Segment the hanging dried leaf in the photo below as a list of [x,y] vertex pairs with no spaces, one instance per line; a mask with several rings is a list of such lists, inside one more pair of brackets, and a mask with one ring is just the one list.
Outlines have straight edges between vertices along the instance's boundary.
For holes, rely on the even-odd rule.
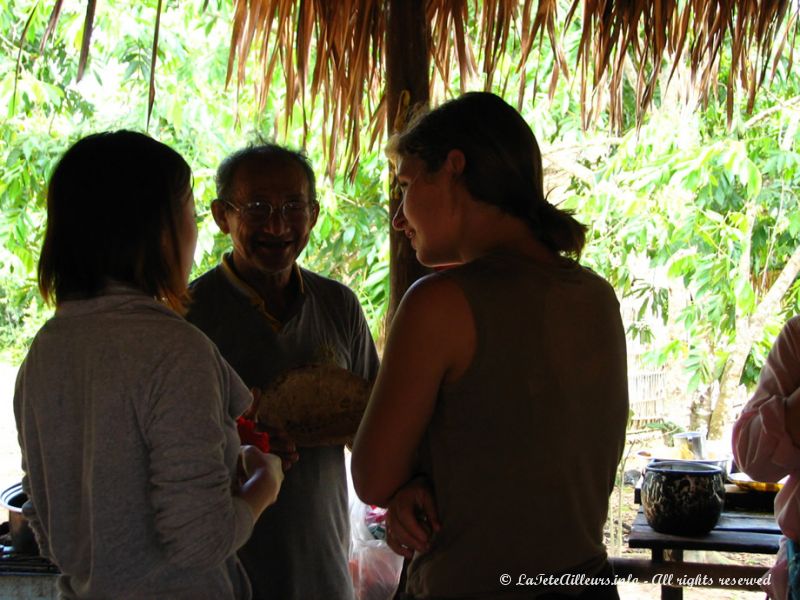
[[39,48],[40,53],[44,51],[46,45],[54,30],[60,14],[63,2],[63,0],[57,0],[55,2],[44,33],[41,40]]
[[38,1],[31,10],[21,33],[19,41],[19,49],[17,55],[17,57],[11,103],[11,112],[15,112],[17,87],[20,73],[22,58],[22,53],[24,46],[24,42],[38,6]]
[[87,0],[87,9],[85,17],[83,33],[77,75],[77,81],[81,80],[83,76],[88,58],[96,6],[96,0]]
[[330,172],[341,162],[338,156],[340,139],[344,141],[348,166],[356,163],[360,152],[361,123],[371,118],[365,107],[378,103],[381,86],[383,32],[385,28],[382,0],[344,0],[334,3],[323,0],[237,0],[233,23],[229,67],[229,77],[233,72],[233,64],[238,60],[237,85],[245,83],[248,58],[251,47],[258,48],[260,75],[255,84],[260,108],[265,107],[276,68],[280,65],[285,84],[282,124],[284,129],[289,126],[295,107],[301,107],[304,115],[307,100],[315,101],[320,94],[325,126],[322,134]]
[[[679,64],[687,60],[699,100],[705,103],[718,83],[720,53],[726,40],[730,40],[729,75],[725,82],[728,119],[732,117],[735,90],[745,90],[750,108],[769,71],[774,77],[781,54],[789,47],[788,65],[792,66],[794,45],[786,40],[799,34],[798,5],[788,0],[573,0],[563,20],[558,17],[559,0],[425,0],[425,15],[429,25],[430,89],[449,88],[451,71],[458,69],[461,92],[467,90],[478,71],[474,48],[479,49],[484,88],[491,88],[500,62],[512,40],[520,49],[516,68],[522,76],[517,102],[520,108],[529,90],[537,97],[542,61],[535,61],[532,89],[525,87],[525,70],[535,46],[541,50],[546,36],[554,56],[547,91],[551,99],[561,77],[571,77],[559,33],[579,17],[581,29],[575,70],[579,83],[582,125],[588,127],[607,110],[611,127],[620,128],[623,123],[623,88],[629,79],[636,98],[636,118],[639,123],[654,100],[662,69],[669,66],[668,86]],[[256,48],[256,96],[261,110],[266,106],[278,65],[285,82],[282,124],[286,128],[297,106],[305,119],[308,101],[321,103],[323,115],[322,137],[330,174],[341,164],[352,174],[362,148],[359,144],[364,124],[371,128],[370,147],[379,141],[386,130],[383,79],[387,0],[235,0],[225,86],[236,76],[237,91],[245,84],[251,49]],[[88,0],[79,62],[78,79],[85,74],[97,0]],[[154,78],[161,9],[160,0],[155,25],[147,119],[154,103]],[[58,21],[63,0],[56,0],[39,47],[44,49]],[[473,34],[472,19],[478,20],[477,34]],[[345,162],[338,156],[343,142]]]
[[160,20],[162,9],[162,0],[158,0],[156,20],[151,56],[149,85],[148,102],[146,122],[146,129],[149,130],[149,125],[155,98],[155,77],[159,35],[160,27]]

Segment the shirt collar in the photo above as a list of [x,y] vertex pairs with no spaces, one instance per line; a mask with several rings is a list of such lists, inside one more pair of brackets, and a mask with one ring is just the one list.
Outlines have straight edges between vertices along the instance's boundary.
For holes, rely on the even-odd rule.
[[[279,331],[283,324],[265,308],[266,306],[261,296],[246,282],[238,276],[233,265],[232,253],[223,255],[221,265],[222,271],[228,281],[241,293],[245,296],[252,306],[266,318],[275,331]],[[299,294],[301,298],[305,295],[305,289],[304,282],[301,270],[295,261],[292,267],[294,274],[297,278],[299,289]]]

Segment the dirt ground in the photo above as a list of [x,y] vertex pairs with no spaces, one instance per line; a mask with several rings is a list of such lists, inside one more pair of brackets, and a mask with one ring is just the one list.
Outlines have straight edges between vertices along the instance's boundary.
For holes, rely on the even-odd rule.
[[[16,367],[0,363],[0,491],[21,480],[20,456],[13,413],[13,387],[16,374]],[[610,556],[649,558],[649,550],[634,550],[627,548],[627,535],[639,507],[634,504],[634,485],[627,485],[622,488],[621,503],[616,489],[611,497],[610,516],[606,531],[606,542]],[[748,554],[685,552],[685,560],[693,562],[706,562],[746,564],[770,566],[774,557]],[[751,592],[729,591],[707,588],[684,588],[684,599],[689,600],[760,600],[766,597],[763,593]],[[660,596],[660,587],[652,584],[622,584],[618,587],[622,600],[657,600]],[[612,539],[612,532],[621,521],[622,527],[622,546],[616,549]],[[0,521],[7,521],[7,513],[0,511]],[[630,470],[640,466],[634,461],[627,466]]]

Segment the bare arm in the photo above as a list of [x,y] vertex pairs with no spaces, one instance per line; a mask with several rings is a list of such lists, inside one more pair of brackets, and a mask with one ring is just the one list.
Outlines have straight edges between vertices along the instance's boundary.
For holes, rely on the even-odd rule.
[[416,452],[433,413],[438,392],[442,383],[453,381],[463,373],[471,361],[475,347],[475,332],[470,309],[461,289],[450,279],[435,276],[419,281],[404,297],[392,324],[379,373],[366,411],[355,439],[351,466],[355,488],[361,499],[370,504],[385,506],[394,493],[413,476]]

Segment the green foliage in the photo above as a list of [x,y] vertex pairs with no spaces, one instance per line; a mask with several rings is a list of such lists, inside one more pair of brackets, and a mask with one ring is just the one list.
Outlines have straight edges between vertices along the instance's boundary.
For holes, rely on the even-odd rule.
[[[799,226],[797,191],[800,185],[796,152],[798,109],[768,110],[772,105],[795,98],[800,91],[797,77],[787,75],[782,86],[763,91],[755,111],[757,117],[736,116],[733,128],[729,130],[716,103],[690,116],[657,110],[639,131],[629,131],[604,163],[597,165],[596,193],[583,199],[579,213],[592,224],[586,260],[609,278],[625,297],[639,302],[638,318],[628,331],[648,344],[652,336],[639,323],[650,312],[685,331],[683,340],[668,340],[650,351],[650,361],[663,365],[680,358],[689,378],[689,391],[704,388],[720,378],[734,344],[744,343],[742,325],[751,318],[798,243]],[[756,339],[741,380],[752,386],[779,324],[799,307],[798,288],[795,284],[785,297],[779,313],[771,315],[762,339]],[[671,302],[669,289],[684,288],[690,300],[684,304]],[[649,274],[657,273],[655,282],[640,282],[643,261]]]
[[[0,341],[5,358],[18,362],[36,330],[52,311],[43,305],[36,288],[36,263],[43,233],[46,181],[61,153],[77,138],[94,131],[121,128],[145,130],[155,1],[136,4],[109,2],[97,12],[88,67],[82,82],[75,82],[85,7],[64,5],[59,23],[43,54],[38,49],[49,13],[34,1],[5,1],[1,12],[0,95],[0,162],[3,171],[0,180]],[[275,129],[283,110],[282,84],[278,73],[264,111],[259,113],[250,87],[225,89],[231,5],[213,1],[203,10],[202,0],[184,3],[164,3],[156,77],[157,95],[148,133],[180,151],[193,167],[199,230],[194,276],[214,266],[230,243],[220,234],[210,214],[210,200],[215,197],[213,177],[216,166],[230,152],[257,139],[270,139],[306,150],[318,174],[324,173],[321,138],[305,134],[299,107],[284,130]],[[322,213],[302,262],[306,267],[349,284],[359,296],[374,334],[380,337],[388,298],[388,217],[385,189],[384,159],[376,151],[366,154],[354,184],[340,177],[333,181],[317,176]],[[309,131],[319,131],[320,111],[313,112]],[[34,14],[20,51],[19,43],[26,20]],[[16,57],[20,55],[19,78],[15,77]]]
[[679,425],[669,420],[659,419],[659,420],[645,424],[646,428],[661,432],[665,445],[670,447],[674,446],[674,440],[673,435],[685,431],[685,429]]
[[339,177],[320,199],[321,207],[320,217],[312,233],[312,240],[305,254],[306,263],[316,265],[317,271],[342,282],[354,289],[361,291],[360,298],[377,341],[383,338],[383,319],[389,299],[389,226],[390,218],[387,207],[382,200],[388,195],[384,187],[387,176],[385,169],[385,160],[378,156],[372,156],[361,162],[355,181],[351,184],[343,177]]
[[[720,85],[705,107],[687,111],[670,93],[657,88],[654,112],[640,128],[635,128],[635,95],[627,79],[623,87],[626,129],[618,139],[605,130],[602,120],[593,131],[583,131],[577,87],[562,77],[551,102],[544,101],[554,60],[547,43],[535,44],[525,71],[513,74],[520,40],[512,35],[492,88],[520,107],[544,149],[574,146],[573,156],[555,159],[550,169],[569,181],[550,197],[590,226],[584,261],[613,283],[623,301],[636,307],[627,321],[629,332],[649,350],[644,359],[655,365],[682,363],[692,389],[701,390],[719,378],[739,332],[736,325],[752,316],[799,240],[800,155],[797,151],[799,77],[781,60],[772,87],[760,91],[754,117],[735,112],[732,127],[726,125],[725,90]],[[156,0],[133,4],[110,0],[99,5],[85,79],[75,82],[85,7],[65,3],[59,25],[42,55],[38,48],[49,12],[33,0],[0,0],[0,170],[0,339],[2,351],[18,359],[49,311],[36,293],[35,267],[43,229],[46,180],[59,156],[72,141],[89,132],[122,127],[144,130]],[[215,266],[230,244],[218,231],[208,208],[214,193],[213,171],[225,155],[260,136],[305,149],[316,168],[322,212],[302,261],[306,267],[342,281],[358,292],[374,334],[380,339],[388,297],[389,224],[386,161],[378,149],[365,150],[353,182],[341,174],[324,178],[322,112],[314,102],[286,108],[281,68],[276,69],[264,110],[258,111],[252,83],[224,88],[232,8],[229,2],[165,2],[156,73],[157,94],[148,132],[179,150],[192,165],[200,228],[194,275]],[[800,310],[800,282],[795,282],[755,343],[744,368],[743,381],[752,385],[783,319]],[[578,18],[569,31],[562,31],[568,65],[574,65],[580,38]],[[456,69],[444,95],[455,95],[461,83]],[[681,334],[665,338],[655,330],[668,326]],[[260,71],[255,55],[246,71],[255,77]],[[470,90],[484,85],[477,78],[463,83]],[[467,26],[474,32],[479,25],[473,13]],[[367,148],[369,131],[363,132],[362,148]],[[31,14],[30,26],[23,40],[22,31]]]

